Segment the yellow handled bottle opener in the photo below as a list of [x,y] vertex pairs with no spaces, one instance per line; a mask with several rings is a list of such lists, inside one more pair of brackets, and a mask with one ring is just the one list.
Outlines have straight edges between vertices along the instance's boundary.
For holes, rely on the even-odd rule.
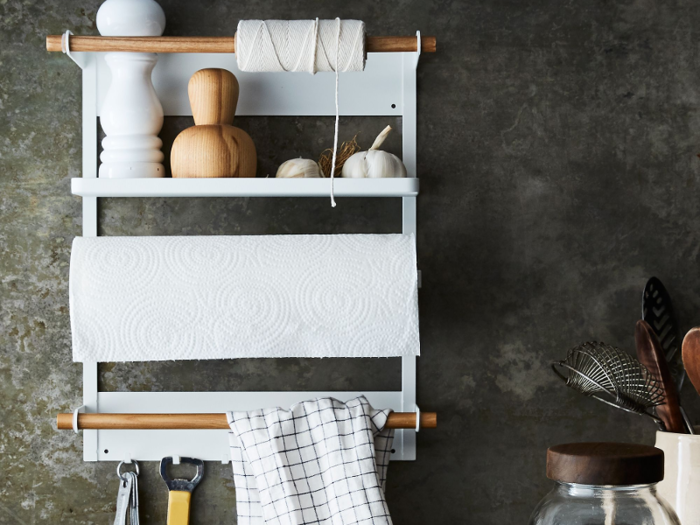
[[181,457],[179,462],[195,465],[197,468],[197,473],[191,480],[183,479],[171,479],[167,472],[167,466],[173,463],[173,457],[166,457],[161,460],[160,469],[160,473],[168,488],[169,494],[167,520],[167,525],[189,525],[189,519],[191,495],[194,490],[203,477],[204,469],[204,464],[202,460],[191,458]]

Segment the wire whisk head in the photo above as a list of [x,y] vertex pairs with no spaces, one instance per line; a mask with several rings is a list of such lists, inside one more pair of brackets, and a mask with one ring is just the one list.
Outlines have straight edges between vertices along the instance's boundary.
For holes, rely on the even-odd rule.
[[664,402],[664,395],[661,386],[649,370],[635,358],[626,352],[601,342],[587,342],[570,350],[565,360],[554,362],[551,367],[566,383],[570,387],[587,396],[593,397],[608,404],[627,411],[648,416],[658,421],[658,419],[648,411]]

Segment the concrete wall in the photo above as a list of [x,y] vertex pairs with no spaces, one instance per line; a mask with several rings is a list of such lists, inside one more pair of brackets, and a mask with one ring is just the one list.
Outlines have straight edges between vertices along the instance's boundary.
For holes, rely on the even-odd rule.
[[[581,440],[622,440],[653,443],[652,421],[619,412],[565,390],[548,365],[582,340],[599,339],[632,351],[634,322],[639,318],[641,290],[648,276],[658,275],[672,292],[683,329],[700,322],[700,277],[698,270],[700,147],[698,27],[700,11],[690,0],[489,1],[254,1],[244,2],[161,0],[168,18],[167,35],[231,35],[239,18],[363,18],[371,35],[410,35],[417,29],[437,36],[439,53],[422,57],[419,73],[419,263],[424,275],[420,301],[423,355],[419,363],[419,404],[439,413],[439,429],[418,434],[418,462],[391,465],[387,498],[396,524],[523,522],[551,484],[544,477],[545,449],[553,443]],[[94,34],[98,0],[1,0],[0,5],[0,305],[0,523],[111,523],[117,486],[113,463],[83,463],[81,437],[55,430],[54,415],[81,404],[81,366],[71,362],[67,291],[71,239],[81,232],[80,200],[69,193],[69,178],[81,176],[80,70],[63,55],[44,52],[44,36],[70,29],[77,34]],[[108,235],[399,231],[400,202],[345,199],[332,211],[326,199],[116,200],[100,203],[101,232]],[[395,389],[399,380],[397,362],[287,360],[102,366],[101,385],[106,390],[146,390],[322,388]],[[332,141],[332,118],[238,119],[256,140],[262,177],[292,155],[315,155]],[[206,479],[194,495],[194,523],[235,523],[231,467],[208,463]],[[142,523],[165,523],[166,491],[153,463],[146,463],[141,477]],[[344,119],[340,138],[359,137],[365,148],[386,119]],[[162,135],[168,142],[190,120],[168,119]],[[692,416],[700,422],[700,405],[689,387],[683,395]],[[387,144],[401,150],[398,135]]]

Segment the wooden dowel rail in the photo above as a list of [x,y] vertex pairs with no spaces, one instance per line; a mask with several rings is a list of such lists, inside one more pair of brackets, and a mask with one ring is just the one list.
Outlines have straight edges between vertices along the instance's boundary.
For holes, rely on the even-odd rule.
[[[74,52],[134,52],[157,53],[235,53],[235,36],[227,37],[115,37],[90,36],[70,36],[70,50]],[[417,48],[417,38],[413,36],[379,36],[375,37],[367,36],[365,42],[367,52],[415,52]],[[62,35],[48,35],[46,39],[46,47],[49,52],[62,52],[61,41]],[[436,53],[436,36],[423,36],[421,40],[421,52]]]
[[[154,414],[79,413],[78,418],[78,429],[142,430],[165,429],[169,430],[194,429],[229,429],[226,413]],[[396,429],[414,429],[416,425],[416,412],[392,412],[388,419],[386,427]],[[420,412],[420,428],[437,428],[437,414],[433,412]],[[57,415],[57,429],[62,430],[69,430],[73,428],[73,413],[63,413]]]

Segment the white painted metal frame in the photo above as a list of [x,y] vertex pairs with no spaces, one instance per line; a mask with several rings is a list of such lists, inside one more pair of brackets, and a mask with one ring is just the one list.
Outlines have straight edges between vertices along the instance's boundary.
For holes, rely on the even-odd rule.
[[[72,192],[83,197],[262,197],[329,197],[330,181],[326,179],[290,179],[262,178],[242,179],[234,178],[212,179],[104,179],[74,178],[71,182]],[[419,187],[418,178],[357,179],[347,179],[337,178],[334,183],[335,197],[416,197]]]
[[[83,196],[83,236],[98,236],[97,197],[196,196],[328,196],[329,180],[293,181],[256,179],[244,180],[113,180],[97,178],[97,117],[111,77],[100,53],[73,53],[74,59],[83,69],[83,178],[72,180],[73,193]],[[416,148],[417,121],[416,92],[416,71],[419,53],[369,54],[366,72],[342,74],[340,85],[340,115],[389,116],[401,115],[403,119],[403,158],[409,178],[401,180],[336,180],[336,196],[401,197],[403,202],[402,233],[416,233],[416,198],[418,191]],[[333,74],[246,74],[238,71],[233,54],[175,54],[161,56],[152,77],[166,115],[192,115],[186,95],[187,80],[196,70],[206,67],[221,67],[234,71],[241,85],[238,115],[334,115]],[[402,387],[400,391],[370,392],[98,392],[98,363],[86,362],[83,369],[83,402],[87,413],[175,413],[220,412],[276,406],[286,407],[296,402],[319,396],[332,396],[345,401],[363,393],[374,406],[409,412],[416,410],[416,357],[403,357],[402,362]],[[84,430],[84,457],[86,461],[158,460],[165,456],[189,456],[209,460],[229,462],[227,430]],[[416,459],[416,431],[399,429],[396,434],[394,460],[412,460]]]

